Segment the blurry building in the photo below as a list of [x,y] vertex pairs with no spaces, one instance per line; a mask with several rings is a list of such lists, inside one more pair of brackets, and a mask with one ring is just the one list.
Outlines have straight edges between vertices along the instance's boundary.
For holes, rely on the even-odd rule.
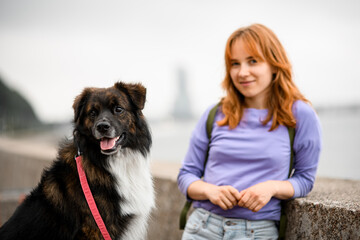
[[192,119],[193,115],[192,114],[191,105],[189,97],[187,90],[187,85],[186,74],[184,70],[185,69],[179,68],[177,72],[177,81],[176,92],[176,96],[173,109],[172,112],[172,116],[173,116],[175,120],[187,120]]

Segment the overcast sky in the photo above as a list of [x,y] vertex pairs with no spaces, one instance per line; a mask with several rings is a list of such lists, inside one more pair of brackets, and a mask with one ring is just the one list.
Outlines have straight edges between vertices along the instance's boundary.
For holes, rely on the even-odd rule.
[[192,103],[192,110],[197,116],[210,104],[218,101],[223,93],[220,86],[224,73],[224,64],[223,55],[225,43],[229,35],[239,27],[255,23],[261,23],[272,29],[279,37],[286,49],[293,66],[295,80],[300,89],[316,106],[360,103],[360,0],[336,0],[302,1],[270,0],[252,1],[230,0],[133,0],[129,1],[117,0],[96,1],[92,0],[0,0],[0,75],[10,87],[17,89],[30,101],[39,117],[45,121],[68,121],[72,116],[72,102],[85,86],[109,87],[117,80],[129,82],[141,82],[148,88],[148,97],[145,112],[149,118],[160,118],[168,116],[172,110],[177,92],[177,73],[180,68],[185,71],[189,96]]

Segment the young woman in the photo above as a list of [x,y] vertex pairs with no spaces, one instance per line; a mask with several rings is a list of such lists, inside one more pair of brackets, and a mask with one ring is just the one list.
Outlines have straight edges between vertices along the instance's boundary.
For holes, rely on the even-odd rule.
[[[195,210],[189,218],[182,239],[277,239],[278,233],[276,225],[280,218],[281,209],[280,200],[307,196],[313,187],[321,146],[321,129],[317,115],[293,82],[290,64],[283,47],[274,33],[263,25],[255,24],[237,30],[228,39],[225,52],[226,75],[222,85],[227,94],[222,100],[216,114],[210,141],[208,159],[204,170],[204,163],[209,142],[206,131],[206,122],[211,106],[205,111],[192,134],[189,148],[178,176],[178,185],[181,192],[188,198],[193,200]],[[292,176],[288,178],[291,150],[288,127],[295,128],[295,136],[293,145],[295,170]]]

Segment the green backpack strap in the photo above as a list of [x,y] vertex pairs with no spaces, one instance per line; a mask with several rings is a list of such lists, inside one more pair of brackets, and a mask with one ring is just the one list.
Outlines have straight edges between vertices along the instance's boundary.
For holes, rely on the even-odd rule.
[[[287,223],[287,219],[285,211],[285,201],[282,201],[281,204],[281,216],[279,224],[279,240],[283,240],[285,239],[285,235]],[[293,146],[295,134],[295,128],[287,127],[290,140],[291,152],[290,159],[290,163],[288,177],[289,178],[291,177],[293,169],[294,155]]]
[[211,135],[213,127],[214,119],[215,121],[215,116],[217,112],[218,107],[220,106],[221,102],[220,102],[214,106],[210,111],[207,120],[206,125],[206,129],[209,142],[205,159],[204,164],[204,170],[205,172],[205,167],[207,163],[210,147]]
[[[204,163],[204,170],[206,165],[208,157],[210,145],[211,133],[212,132],[213,124],[217,110],[220,104],[220,102],[214,106],[210,111],[206,122],[206,130],[209,141],[208,147]],[[179,226],[182,231],[185,227],[189,210],[191,207],[192,203],[191,199],[190,201],[186,201],[186,202],[181,212],[180,217],[180,223],[179,221],[180,226]]]
[[184,230],[186,223],[187,219],[187,215],[192,204],[192,201],[186,201],[184,206],[181,212],[180,216],[180,220],[179,224],[180,224],[179,226],[180,230]]
[[290,140],[291,151],[290,162],[288,178],[290,178],[292,174],[293,168],[294,156],[294,152],[293,147],[295,135],[295,128],[289,127],[287,127]]

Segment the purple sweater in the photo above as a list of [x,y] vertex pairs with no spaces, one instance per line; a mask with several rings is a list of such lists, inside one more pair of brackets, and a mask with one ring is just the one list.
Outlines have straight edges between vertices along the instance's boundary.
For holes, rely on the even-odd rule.
[[[240,191],[258,183],[270,180],[287,180],[290,161],[290,142],[287,128],[283,125],[270,132],[271,120],[265,126],[260,122],[267,117],[268,109],[245,109],[242,120],[235,129],[229,130],[228,126],[219,127],[215,122],[225,117],[219,109],[216,115],[212,132],[209,155],[205,171],[204,170],[204,162],[209,141],[206,132],[206,122],[209,111],[215,105],[211,105],[203,114],[193,132],[190,141],[189,147],[178,176],[178,185],[181,192],[187,197],[187,189],[192,182],[199,180],[204,173],[204,181],[216,185],[231,185]],[[314,183],[321,147],[321,129],[319,120],[312,107],[301,101],[296,101],[293,106],[293,114],[297,121],[293,148],[295,153],[294,164],[295,172],[289,180],[293,186],[295,191],[294,198],[306,196],[311,190]],[[213,213],[230,218],[238,218],[250,220],[279,220],[281,208],[279,199],[273,198],[260,211],[255,213],[245,208],[235,207],[230,210],[224,210],[207,200],[194,202],[193,206],[203,208]]]

